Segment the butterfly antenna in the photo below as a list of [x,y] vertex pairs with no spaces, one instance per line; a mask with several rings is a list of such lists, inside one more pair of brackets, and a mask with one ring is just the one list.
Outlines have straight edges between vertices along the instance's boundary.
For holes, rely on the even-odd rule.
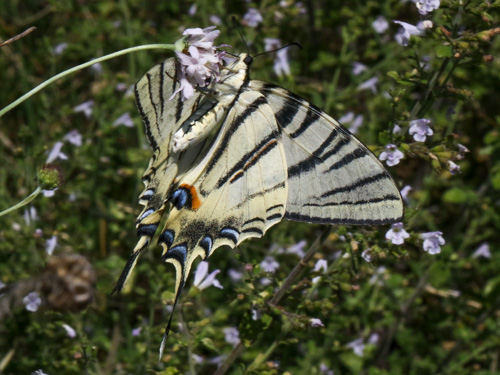
[[258,56],[275,52],[280,50],[283,49],[293,46],[300,47],[298,48],[302,49],[302,47],[299,43],[295,42],[293,42],[283,46],[282,46],[273,50],[263,52],[258,54],[252,57],[254,57],[254,58]]
[[244,44],[249,55],[251,55],[251,52],[249,46],[246,41],[241,30],[241,25],[237,18],[234,16],[231,17],[233,24],[234,25]]

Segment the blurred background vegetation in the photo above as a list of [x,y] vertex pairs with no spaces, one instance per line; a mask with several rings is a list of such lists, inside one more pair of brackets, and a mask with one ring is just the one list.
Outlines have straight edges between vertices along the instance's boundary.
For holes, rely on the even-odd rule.
[[[136,240],[134,222],[141,209],[136,200],[143,187],[140,178],[151,154],[129,89],[150,67],[173,55],[165,51],[147,51],[130,54],[82,71],[55,83],[0,118],[0,211],[12,206],[37,188],[37,175],[55,146],[61,148],[55,161],[65,180],[53,196],[39,196],[29,205],[0,219],[0,313],[0,374],[29,374],[39,370],[47,374],[212,374],[232,352],[238,336],[248,346],[227,371],[232,374],[500,374],[500,209],[500,94],[499,31],[499,1],[441,1],[439,8],[423,16],[413,1],[212,1],[183,2],[179,1],[3,0],[0,6],[0,43],[34,25],[37,29],[24,38],[0,48],[0,108],[53,75],[94,58],[140,44],[176,42],[185,28],[216,25],[222,32],[215,44],[231,44],[233,54],[247,51],[230,18],[234,15],[242,22],[241,30],[253,54],[264,52],[267,38],[279,38],[282,45],[295,41],[303,47],[287,50],[291,74],[275,74],[275,54],[260,55],[254,63],[251,77],[276,83],[306,98],[336,118],[341,118],[378,155],[389,142],[396,145],[406,156],[390,170],[400,188],[410,185],[403,228],[411,235],[401,246],[384,239],[389,227],[331,227],[284,222],[272,228],[264,238],[245,242],[232,252],[222,247],[210,259],[210,270],[221,269],[217,277],[224,289],[209,287],[201,292],[189,283],[182,296],[163,358],[158,363],[158,348],[173,296],[174,270],[160,261],[160,249],[152,247],[141,259],[123,295],[109,295]],[[323,234],[324,241],[276,307],[268,305],[276,290],[299,262],[298,249],[304,251]],[[394,20],[415,24],[431,20],[424,35],[412,36],[407,47],[396,40],[400,27]],[[418,143],[407,132],[410,120],[428,118],[435,134]],[[420,233],[440,231],[446,242],[437,255],[424,252]],[[313,270],[319,259],[327,260],[327,270]],[[462,173],[451,174],[449,160],[460,166]],[[460,151],[459,143],[471,152]]]

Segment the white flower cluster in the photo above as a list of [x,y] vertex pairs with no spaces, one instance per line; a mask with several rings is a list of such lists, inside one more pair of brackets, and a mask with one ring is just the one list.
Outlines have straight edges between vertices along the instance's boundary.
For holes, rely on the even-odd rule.
[[219,35],[220,31],[215,29],[216,25],[204,29],[198,28],[193,28],[187,29],[182,33],[186,38],[185,42],[188,47],[176,53],[181,65],[179,80],[180,84],[179,88],[171,96],[170,100],[179,92],[183,101],[189,99],[194,93],[194,86],[204,87],[211,83],[213,79],[217,80],[220,74],[220,66],[222,57],[225,52],[219,51],[214,46],[214,39]]
[[420,14],[425,15],[439,8],[440,6],[440,0],[416,0],[416,5],[418,9]]

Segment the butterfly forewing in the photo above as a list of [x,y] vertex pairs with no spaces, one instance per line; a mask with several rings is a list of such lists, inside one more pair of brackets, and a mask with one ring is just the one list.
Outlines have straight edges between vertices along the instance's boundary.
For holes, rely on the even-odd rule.
[[380,162],[366,147],[341,125],[325,113],[298,96],[280,87],[259,81],[250,81],[249,89],[262,92],[273,109],[278,125],[282,131],[282,140],[286,154],[288,177],[287,219],[310,222],[337,224],[384,224],[401,220],[403,209],[401,198],[395,183]]

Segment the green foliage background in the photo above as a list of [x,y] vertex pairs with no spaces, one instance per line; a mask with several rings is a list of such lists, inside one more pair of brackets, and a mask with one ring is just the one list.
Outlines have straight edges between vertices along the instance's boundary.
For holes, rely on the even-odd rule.
[[[45,240],[56,234],[59,242],[54,254],[75,253],[88,257],[98,274],[95,303],[80,313],[28,312],[22,304],[0,323],[0,373],[25,375],[39,369],[48,374],[209,374],[217,370],[213,360],[230,354],[234,347],[224,339],[223,328],[237,327],[247,347],[227,373],[236,374],[327,374],[326,366],[337,374],[497,374],[500,355],[499,295],[500,245],[500,75],[498,26],[500,1],[441,1],[441,7],[428,16],[435,26],[422,37],[413,37],[408,48],[394,42],[398,27],[392,19],[416,24],[421,18],[413,1],[303,1],[304,13],[294,1],[198,1],[195,15],[187,14],[192,3],[173,1],[3,0],[0,6],[0,36],[3,41],[34,25],[37,31],[0,49],[0,108],[53,75],[98,56],[140,44],[176,42],[185,27],[208,27],[211,14],[221,18],[219,44],[230,44],[235,54],[246,50],[229,18],[234,15],[241,19],[249,8],[258,8],[265,20],[256,28],[241,26],[253,54],[264,51],[264,38],[280,38],[282,43],[299,42],[303,49],[290,48],[292,77],[277,77],[272,70],[273,53],[256,58],[251,77],[274,82],[302,96],[337,118],[349,111],[365,116],[357,136],[378,154],[387,143],[396,143],[406,157],[390,171],[400,187],[412,185],[404,223],[411,236],[401,247],[384,240],[388,227],[334,227],[276,309],[267,302],[300,259],[295,254],[274,254],[280,266],[274,274],[266,274],[259,265],[272,248],[285,248],[305,239],[310,246],[326,229],[322,226],[285,222],[272,228],[262,239],[245,242],[232,252],[221,248],[210,259],[210,270],[218,268],[223,290],[211,287],[202,292],[186,287],[164,355],[158,364],[158,350],[174,285],[174,268],[159,262],[160,250],[153,248],[142,257],[123,295],[109,295],[136,240],[134,222],[141,207],[135,202],[142,189],[140,177],[150,155],[133,98],[116,89],[117,83],[134,84],[153,65],[173,55],[164,51],[137,52],[102,64],[102,73],[87,69],[57,82],[0,118],[0,211],[14,205],[37,187],[36,176],[52,146],[74,128],[83,135],[83,146],[63,145],[68,161],[57,160],[65,179],[53,198],[38,197],[33,203],[40,219],[26,224],[22,209],[0,219],[0,281],[8,284],[38,277],[46,262]],[[435,134],[424,143],[414,142],[407,132],[409,119],[430,118]],[[420,232],[441,231],[446,242],[438,256],[423,252]],[[320,273],[312,271],[317,259],[327,259],[329,268],[317,284],[310,281]],[[96,103],[89,119],[72,109],[88,99]],[[378,35],[370,24],[381,14],[390,22],[388,30]],[[129,111],[136,128],[113,127],[114,120]],[[492,258],[472,257],[475,250],[483,243],[489,243]],[[362,82],[377,76],[377,93],[357,88]],[[362,356],[356,355],[348,344],[361,337],[366,345]],[[354,60],[366,64],[368,69],[357,77],[351,72]],[[460,165],[463,173],[452,176],[447,169],[448,159]],[[228,274],[230,268],[243,272],[243,280],[233,283]],[[69,338],[62,327],[63,322],[77,329],[77,338]],[[470,149],[463,160],[457,161],[457,143]],[[371,247],[374,259],[368,264],[360,254]],[[54,47],[63,41],[69,46],[59,55],[52,53]],[[325,327],[311,327],[310,318],[320,318]],[[404,129],[399,135],[391,133],[396,122]],[[259,320],[252,320],[252,307],[262,315]],[[368,338],[376,332],[379,341],[369,345]],[[132,328],[143,327],[140,336],[132,336]],[[272,282],[265,286],[259,280],[265,276]],[[419,65],[428,57],[428,69]]]

